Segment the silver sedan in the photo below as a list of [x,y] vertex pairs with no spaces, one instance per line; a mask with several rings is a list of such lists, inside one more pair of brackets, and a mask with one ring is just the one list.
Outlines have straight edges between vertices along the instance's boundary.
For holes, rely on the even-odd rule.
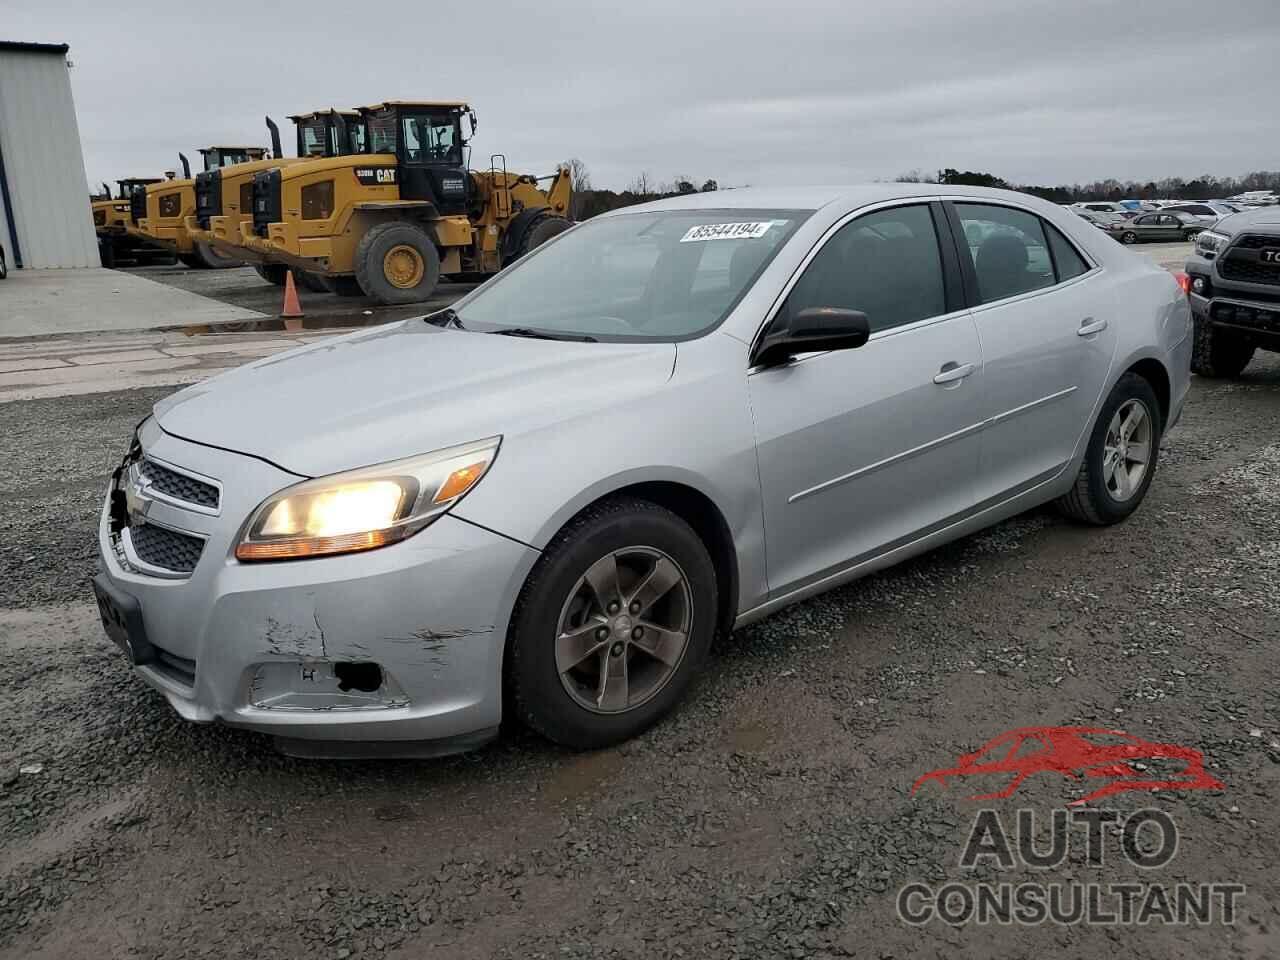
[[273,734],[284,751],[322,756],[439,754],[493,738],[506,711],[561,744],[592,749],[634,736],[672,710],[688,693],[715,635],[1051,500],[1082,524],[1117,524],[1137,509],[1154,477],[1162,434],[1178,419],[1188,387],[1190,309],[1175,280],[1060,207],[1012,192],[887,183],[846,189],[741,190],[683,197],[618,211],[574,226],[444,311],[283,353],[182,391],[157,404],[111,479],[98,534],[103,571],[93,584],[106,631],[183,717]]

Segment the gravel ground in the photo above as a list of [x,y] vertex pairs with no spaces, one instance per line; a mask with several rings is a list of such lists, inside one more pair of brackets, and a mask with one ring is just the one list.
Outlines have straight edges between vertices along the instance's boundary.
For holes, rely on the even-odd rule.
[[[1266,356],[1236,384],[1196,381],[1184,420],[1166,440],[1158,477],[1142,510],[1117,529],[1083,530],[1041,510],[780,614],[724,640],[695,696],[674,718],[624,748],[576,756],[517,731],[480,753],[436,762],[317,763],[281,758],[257,735],[181,724],[160,697],[135,680],[99,629],[85,583],[94,568],[93,529],[105,476],[135,423],[164,390],[0,404],[0,493],[0,958],[24,958],[813,957],[1275,957],[1280,951],[1275,863],[1280,853],[1280,685],[1280,361]],[[961,789],[910,794],[912,781],[1013,726],[1099,724],[1201,749],[1226,791],[1118,795],[1102,805],[1123,811],[1153,804],[1173,815],[1181,833],[1177,858],[1154,877],[1111,857],[1098,868],[1077,853],[1052,871],[960,869],[958,859],[976,808]],[[908,927],[895,916],[895,893],[905,882],[973,879],[1247,883],[1235,925]],[[1093,787],[1041,775],[1003,805],[1050,811]]]

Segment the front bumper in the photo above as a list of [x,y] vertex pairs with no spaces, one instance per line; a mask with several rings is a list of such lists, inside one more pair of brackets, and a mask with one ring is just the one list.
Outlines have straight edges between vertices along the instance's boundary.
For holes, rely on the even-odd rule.
[[235,257],[249,263],[265,263],[269,260],[266,255],[243,244],[240,228],[241,223],[247,222],[252,227],[252,218],[224,215],[210,218],[210,241],[215,251],[224,255]]
[[294,225],[286,222],[275,222],[267,225],[267,237],[256,235],[252,221],[246,220],[239,223],[240,244],[264,259],[285,264],[292,267],[315,273],[326,273],[333,251],[333,244],[331,238],[298,238]]
[[[265,497],[300,478],[257,459],[202,446],[163,433],[153,419],[144,424],[140,438],[145,458],[217,481],[222,491],[217,513],[188,511],[166,500],[141,498],[141,520],[206,538],[189,578],[169,579],[141,573],[119,547],[105,506],[99,526],[99,554],[104,575],[114,588],[139,601],[147,640],[161,652],[159,660],[134,669],[188,721],[222,723],[310,745],[312,754],[338,755],[335,745],[364,745],[385,755],[387,742],[431,741],[473,746],[495,731],[501,719],[501,666],[509,612],[538,552],[529,547],[448,515],[405,542],[365,553],[290,562],[242,564],[233,555],[242,522]],[[375,690],[339,690],[338,664],[378,664],[381,682]]]
[[1188,296],[1193,315],[1199,322],[1212,324],[1264,349],[1280,351],[1280,289],[1273,285],[1245,283],[1223,280],[1214,268],[1214,263],[1199,256],[1194,256],[1187,261],[1186,269],[1193,282],[1198,278],[1207,282],[1207,293],[1198,293],[1193,289]]

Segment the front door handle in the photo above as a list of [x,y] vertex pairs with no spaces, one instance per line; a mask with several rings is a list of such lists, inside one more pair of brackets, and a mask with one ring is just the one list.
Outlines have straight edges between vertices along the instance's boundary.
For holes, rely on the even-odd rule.
[[944,364],[939,373],[934,376],[933,380],[935,384],[943,385],[960,381],[972,374],[977,367],[972,363],[959,364],[955,362],[949,362]]
[[1108,322],[1105,318],[1100,320],[1094,320],[1091,316],[1083,320],[1077,332],[1078,336],[1084,337],[1099,333],[1107,329]]

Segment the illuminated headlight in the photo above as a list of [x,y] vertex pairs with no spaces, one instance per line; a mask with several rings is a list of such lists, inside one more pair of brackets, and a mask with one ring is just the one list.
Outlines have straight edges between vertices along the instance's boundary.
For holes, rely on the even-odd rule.
[[414,457],[306,481],[270,497],[255,510],[236,549],[236,558],[243,561],[293,559],[361,551],[395,543],[414,535],[452,507],[478,483],[495,459],[501,438],[495,437]]
[[1229,236],[1209,230],[1203,230],[1197,236],[1195,242],[1196,249],[1199,253],[1214,255],[1221,251],[1231,240]]

